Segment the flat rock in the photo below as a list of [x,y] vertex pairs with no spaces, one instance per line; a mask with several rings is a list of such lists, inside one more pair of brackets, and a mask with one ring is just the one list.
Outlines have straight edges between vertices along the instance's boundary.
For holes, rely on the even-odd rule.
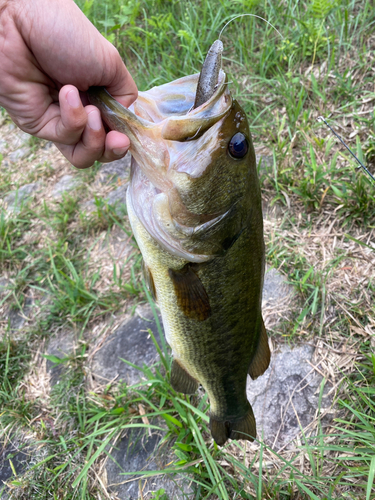
[[[141,479],[142,496],[140,495],[139,484],[139,475],[135,476],[120,474],[125,472],[148,471],[154,470],[159,471],[163,469],[171,459],[168,451],[159,451],[157,447],[162,436],[154,431],[150,437],[143,429],[130,429],[126,435],[119,441],[111,452],[112,461],[110,458],[106,464],[107,482],[109,490],[115,492],[117,496],[120,500],[137,500],[140,498],[149,498],[148,493],[157,491],[163,489],[170,499],[194,499],[194,493],[187,480],[180,475],[171,476],[169,475],[156,475],[147,479]],[[127,482],[134,477],[135,481]]]
[[3,276],[0,276],[0,297],[3,297],[7,292],[10,288],[11,283],[9,282],[11,281]]
[[150,306],[145,306],[141,308],[137,308],[138,313],[120,325],[114,333],[106,339],[102,347],[98,350],[93,359],[92,370],[93,376],[97,375],[102,379],[112,380],[117,376],[117,380],[122,380],[130,386],[140,381],[140,372],[120,359],[125,359],[138,366],[142,367],[143,365],[150,366],[158,360],[158,356],[156,348],[147,330],[150,328],[156,338],[159,342],[159,336],[156,324]]
[[80,185],[83,182],[78,177],[71,175],[64,175],[55,185],[53,188],[52,192],[52,196],[56,198],[62,196],[63,193],[71,191]]
[[263,304],[275,304],[280,301],[284,300],[285,296],[293,293],[293,287],[287,283],[286,277],[281,274],[280,272],[273,268],[267,268],[265,275],[262,300]]
[[2,126],[2,135],[5,139],[0,139],[0,153],[4,153],[7,154],[7,159],[12,163],[20,160],[31,153],[31,148],[29,145],[29,141],[32,136],[29,134],[18,129],[13,123],[11,123]]
[[[46,354],[50,356],[54,356],[61,359],[68,357],[73,353],[76,343],[74,334],[70,331],[61,332],[50,340],[47,347]],[[47,371],[50,375],[50,382],[51,386],[56,385],[67,370],[67,365],[64,363],[55,363],[52,361],[47,359],[46,367]]]
[[287,318],[290,313],[291,305],[294,295],[294,289],[287,281],[286,277],[274,268],[267,268],[265,274],[262,301],[262,311],[264,323],[267,330],[273,329],[282,318]]
[[[126,435],[119,441],[111,452],[112,460],[108,459],[106,467],[108,489],[116,493],[116,498],[123,500],[134,500],[139,498],[148,498],[147,493],[163,489],[169,498],[182,499],[194,498],[193,492],[183,477],[178,475],[173,477],[165,475],[157,475],[147,480],[142,480],[142,497],[139,492],[139,476],[120,475],[124,472],[133,472],[147,470],[154,470],[158,471],[164,468],[171,460],[169,450],[162,452],[158,450],[158,444],[162,435],[154,431],[150,437],[144,429],[130,429]],[[158,356],[154,343],[146,330],[150,329],[158,340],[158,329],[151,309],[148,305],[137,309],[138,314],[123,323],[105,342],[99,351],[94,355],[92,370],[93,377],[97,376],[102,384],[103,379],[112,380],[115,376],[131,385],[140,381],[140,372],[122,361],[121,357],[139,366],[145,365],[150,366],[158,360]],[[127,482],[134,476],[134,481]]]
[[35,183],[27,184],[21,187],[16,190],[10,192],[4,199],[4,200],[7,205],[8,210],[19,210],[23,203],[25,203],[31,196],[33,192],[37,191],[41,184],[37,182]]
[[13,130],[10,125],[9,129],[10,131],[14,130],[15,132],[11,137],[10,139],[11,143],[13,149],[17,149],[29,142],[29,141],[32,136],[29,134],[17,128],[18,127],[14,126]]
[[51,141],[45,141],[47,142],[43,143],[42,148],[44,150],[49,151],[54,149],[55,148],[55,144]]
[[[319,406],[319,393],[323,378],[313,367],[313,358],[315,347],[311,345],[305,344],[293,348],[285,345],[273,352],[270,365],[266,372],[260,377],[254,381],[248,377],[247,396],[253,408],[257,423],[257,434],[259,439],[263,439],[266,444],[277,451],[284,447],[288,446],[291,442],[303,429],[312,424]],[[327,390],[324,391],[321,408],[327,408],[331,406],[331,398],[326,396]]]
[[7,488],[4,485],[5,482],[15,479],[10,462],[11,461],[17,475],[21,475],[30,465],[31,457],[30,448],[24,448],[21,450],[13,444],[7,444],[5,447],[0,441],[0,498],[5,500],[7,498],[6,493]]
[[10,308],[8,311],[8,316],[7,320],[11,331],[19,330],[24,327],[28,320],[32,310],[32,307],[34,302],[32,298],[28,296],[25,300],[22,310]]
[[29,147],[22,147],[11,152],[8,156],[8,160],[12,163],[16,163],[16,162],[21,160],[26,157],[31,153],[31,148]]
[[99,170],[97,174],[96,181],[100,184],[104,184],[115,181],[119,179],[125,179],[129,177],[130,171],[131,155],[127,154],[122,158],[118,160],[108,163],[102,165]]
[[[110,192],[108,196],[105,200],[106,203],[114,208],[117,215],[122,216],[127,214],[126,201],[126,193],[128,184],[127,182]],[[93,213],[97,208],[94,200],[90,200],[85,202],[82,206],[84,210],[85,210],[87,214]]]

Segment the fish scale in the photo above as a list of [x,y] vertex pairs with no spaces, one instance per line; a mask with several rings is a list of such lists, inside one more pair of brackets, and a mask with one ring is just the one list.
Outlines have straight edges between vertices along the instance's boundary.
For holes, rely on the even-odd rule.
[[262,318],[261,307],[265,257],[261,197],[254,150],[246,116],[238,102],[232,99],[225,74],[220,67],[222,45],[216,41],[211,48],[200,74],[186,77],[139,94],[138,101],[128,109],[122,107],[102,88],[89,88],[89,100],[99,108],[109,127],[126,133],[131,141],[130,150],[132,154],[131,177],[127,195],[128,216],[144,260],[144,276],[160,307],[166,338],[172,349],[173,359],[170,383],[176,390],[187,394],[194,393],[200,383],[206,391],[210,402],[210,430],[217,444],[222,445],[229,439],[254,439],[256,435],[255,417],[246,396],[247,373],[254,379],[267,369],[270,359],[267,337]]

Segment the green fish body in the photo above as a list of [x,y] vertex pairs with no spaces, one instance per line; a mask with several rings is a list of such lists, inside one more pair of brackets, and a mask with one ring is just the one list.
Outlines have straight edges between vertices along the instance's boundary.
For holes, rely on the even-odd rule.
[[262,318],[261,305],[264,271],[264,248],[261,197],[254,150],[246,116],[239,104],[231,98],[224,72],[220,69],[213,95],[194,109],[199,73],[141,93],[137,101],[127,110],[110,97],[103,88],[91,88],[89,92],[90,101],[98,107],[110,128],[126,133],[131,140],[132,166],[127,198],[128,213],[133,231],[144,259],[144,276],[160,308],[167,341],[172,348],[173,358],[171,382],[175,390],[188,394],[194,393],[200,383],[207,392],[210,403],[210,425],[212,436],[220,446],[229,438],[254,440],[256,433],[256,426],[252,408],[246,397],[247,373],[254,379],[267,369],[270,358],[267,337]]

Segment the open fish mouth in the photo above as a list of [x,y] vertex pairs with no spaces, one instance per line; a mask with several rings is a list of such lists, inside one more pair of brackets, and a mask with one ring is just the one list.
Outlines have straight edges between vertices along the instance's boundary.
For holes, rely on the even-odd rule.
[[[174,81],[151,89],[146,92],[140,92],[137,100],[127,109],[120,104],[102,87],[91,87],[88,91],[88,96],[91,103],[99,108],[105,121],[110,128],[125,133],[131,141],[130,152],[142,170],[154,185],[160,189],[166,189],[167,178],[161,184],[159,172],[165,175],[167,148],[164,141],[175,141],[182,142],[198,138],[225,116],[232,104],[232,99],[228,87],[225,74],[221,67],[221,55],[223,48],[222,42],[217,40],[210,48],[200,73],[184,77]],[[168,169],[173,169],[173,165],[169,165]]]

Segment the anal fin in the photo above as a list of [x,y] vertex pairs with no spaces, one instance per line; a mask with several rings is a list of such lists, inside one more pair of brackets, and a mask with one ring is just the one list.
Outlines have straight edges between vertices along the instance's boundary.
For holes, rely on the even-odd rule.
[[270,362],[271,353],[269,348],[267,335],[264,324],[263,319],[261,319],[261,331],[256,352],[251,362],[248,372],[250,376],[253,380],[264,373],[268,367]]
[[186,394],[194,394],[198,387],[198,383],[181,365],[175,358],[172,363],[171,376],[171,384],[174,390]]
[[254,441],[256,434],[256,423],[252,408],[249,403],[249,408],[246,414],[242,418],[234,420],[219,420],[211,416],[210,421],[210,428],[212,436],[216,443],[221,446],[224,445],[227,439],[241,439],[250,441]]

